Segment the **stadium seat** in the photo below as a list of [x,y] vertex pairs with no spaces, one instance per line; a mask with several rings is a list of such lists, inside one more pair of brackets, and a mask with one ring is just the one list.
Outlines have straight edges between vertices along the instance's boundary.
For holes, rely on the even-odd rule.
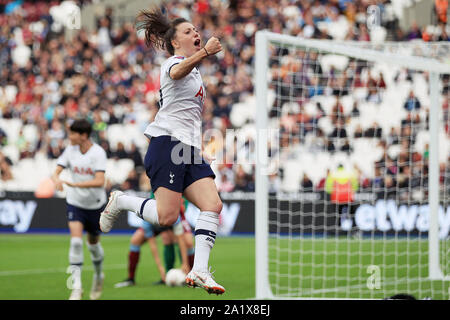
[[27,124],[22,127],[24,138],[25,136],[26,141],[28,141],[33,146],[37,144],[39,137],[37,126],[33,124]]
[[304,170],[303,168],[299,166],[299,160],[289,160],[282,163],[282,167],[284,170],[284,176],[281,187],[282,191],[287,192],[297,192],[299,187],[301,178],[303,174]]
[[112,124],[114,125],[109,125],[107,128],[107,133],[106,131],[107,138],[110,143],[111,148],[114,150],[117,148],[117,144],[120,142],[124,143],[125,146],[128,139],[124,133],[124,129],[122,124]]
[[15,164],[19,161],[19,155],[20,157],[19,150],[15,145],[9,144],[0,149],[0,150],[5,156],[9,157],[11,161]]
[[230,114],[230,120],[233,126],[236,127],[240,127],[247,121],[246,112],[246,108],[247,108],[246,104],[242,103],[234,103],[232,107]]
[[340,55],[328,54],[321,56],[320,61],[322,68],[324,72],[329,72],[332,66],[333,68],[340,70],[344,70],[347,66],[349,61],[348,57]]
[[118,160],[112,159],[108,159],[106,169],[105,176],[111,183],[116,184],[120,184],[124,182],[127,178],[130,172],[134,167],[134,162],[130,159],[122,159]]
[[0,118],[0,128],[1,128],[6,132],[8,141],[8,144],[12,145],[16,142],[19,135],[20,130],[22,126],[22,120],[20,119],[15,118],[11,119],[4,119]]

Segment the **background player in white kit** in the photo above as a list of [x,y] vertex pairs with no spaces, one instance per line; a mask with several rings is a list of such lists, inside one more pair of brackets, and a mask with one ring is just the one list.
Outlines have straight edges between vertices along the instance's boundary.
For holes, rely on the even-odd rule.
[[[105,150],[97,144],[92,142],[89,138],[93,127],[87,120],[82,119],[73,121],[70,127],[68,136],[70,143],[58,159],[56,168],[52,178],[58,190],[63,190],[63,185],[66,184],[67,198],[66,196],[68,224],[70,230],[69,269],[72,274],[73,288],[69,300],[80,300],[82,296],[81,270],[83,263],[83,230],[87,230],[87,244],[94,267],[94,275],[90,295],[91,301],[99,298],[102,292],[103,280],[102,264],[104,252],[99,240],[100,232],[99,222],[100,214],[106,205],[106,195],[104,187],[106,163],[107,159]],[[60,174],[65,168],[70,172],[71,181],[60,180]]]
[[132,211],[145,220],[153,224],[170,226],[177,220],[179,213],[179,204],[183,195],[201,211],[195,227],[195,251],[194,266],[186,277],[186,282],[189,286],[202,287],[209,293],[221,294],[225,292],[225,288],[215,282],[208,268],[210,252],[215,242],[222,205],[214,180],[215,176],[209,164],[202,157],[202,110],[206,93],[200,73],[197,67],[203,59],[222,50],[219,40],[212,36],[203,48],[200,37],[195,27],[183,18],[178,18],[171,21],[158,8],[142,12],[138,17],[138,29],[144,31],[147,45],[166,50],[171,56],[162,64],[160,77],[161,89],[160,108],[154,121],[147,127],[145,134],[150,140],[144,163],[156,199],[146,199],[127,195],[119,191],[113,192],[100,219],[100,225],[103,232],[108,232],[121,212]]

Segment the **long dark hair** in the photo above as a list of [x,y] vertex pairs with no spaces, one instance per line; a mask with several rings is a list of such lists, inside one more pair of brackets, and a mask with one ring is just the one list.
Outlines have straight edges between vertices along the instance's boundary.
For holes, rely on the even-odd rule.
[[171,21],[162,11],[159,7],[155,7],[149,10],[141,10],[136,19],[136,26],[137,30],[145,30],[145,42],[148,47],[155,47],[159,49],[166,50],[172,55],[174,54],[174,49],[171,42],[174,39],[177,25],[184,22],[189,22],[183,18],[177,18]]

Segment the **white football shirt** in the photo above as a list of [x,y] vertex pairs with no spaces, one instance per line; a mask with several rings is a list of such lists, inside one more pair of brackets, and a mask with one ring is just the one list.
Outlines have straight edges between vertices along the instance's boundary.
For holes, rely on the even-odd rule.
[[199,71],[196,67],[187,75],[181,79],[177,80],[172,79],[169,74],[171,68],[186,58],[179,56],[172,56],[165,61],[161,66],[160,83],[160,108],[156,115],[155,120],[146,127],[145,134],[148,138],[164,135],[168,135],[173,137],[188,145],[201,149],[202,109],[206,94],[205,88]]
[[[61,166],[69,170],[71,178],[71,182],[81,182],[94,179],[96,171],[101,171],[105,172],[107,159],[105,150],[97,144],[95,142],[84,155],[82,154],[78,145],[68,145],[57,161],[57,165]],[[71,205],[85,209],[91,210],[98,209],[106,203],[106,193],[104,187],[86,188],[82,188],[72,187],[65,185],[67,192],[66,201]]]

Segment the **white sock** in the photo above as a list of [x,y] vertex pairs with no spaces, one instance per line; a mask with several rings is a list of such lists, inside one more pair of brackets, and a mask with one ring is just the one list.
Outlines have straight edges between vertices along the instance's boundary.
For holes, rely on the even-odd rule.
[[100,242],[95,243],[97,244],[91,244],[87,243],[87,246],[90,252],[90,255],[94,266],[94,270],[97,277],[101,276],[102,270],[102,264],[104,255],[104,251],[102,247]]
[[69,262],[70,266],[69,268],[71,275],[72,280],[71,284],[73,289],[81,289],[81,271],[83,263],[83,243],[82,238],[76,237],[72,237],[70,241],[69,258]]
[[135,213],[144,220],[156,225],[159,225],[159,220],[157,211],[156,200],[154,199],[146,199],[139,197],[123,194],[117,198],[117,203],[119,208],[124,210],[131,211]]
[[70,243],[69,256],[69,263],[72,265],[82,265],[84,256],[83,255],[83,243],[82,238],[76,237],[71,237]]
[[219,223],[219,214],[212,212],[205,211],[201,212],[197,221],[195,231],[195,251],[194,264],[192,269],[195,271],[204,272],[208,272],[208,264],[210,252],[214,245]]

